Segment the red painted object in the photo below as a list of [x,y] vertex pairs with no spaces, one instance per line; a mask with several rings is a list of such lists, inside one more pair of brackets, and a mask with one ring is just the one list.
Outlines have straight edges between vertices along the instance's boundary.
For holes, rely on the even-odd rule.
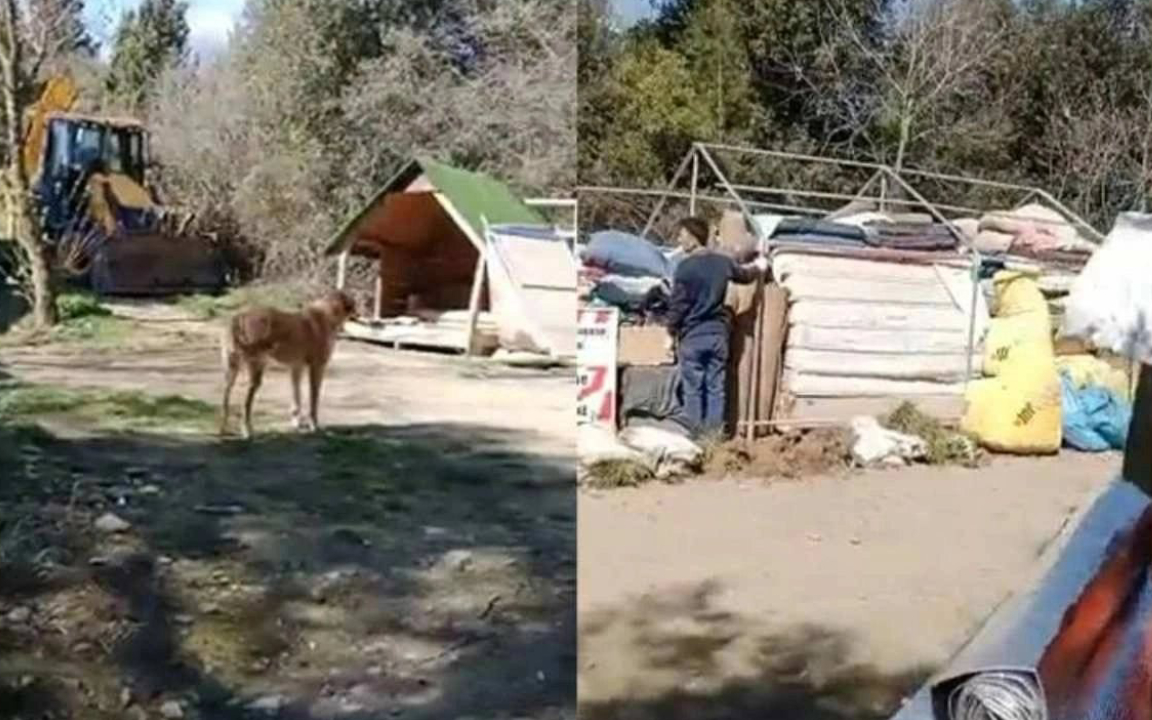
[[1048,700],[1050,720],[1079,720],[1083,718],[1097,718],[1111,720],[1152,720],[1152,588],[1149,584],[1149,569],[1152,564],[1152,508],[1145,511],[1134,528],[1117,539],[1104,562],[1076,601],[1066,612],[1059,631],[1041,657],[1038,670]]

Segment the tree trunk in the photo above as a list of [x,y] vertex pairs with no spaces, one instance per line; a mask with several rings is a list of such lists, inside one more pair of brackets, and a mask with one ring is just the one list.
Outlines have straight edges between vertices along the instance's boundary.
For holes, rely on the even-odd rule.
[[911,135],[911,128],[912,118],[910,112],[906,111],[900,122],[900,131],[899,140],[896,157],[893,169],[898,175],[901,171],[903,166],[907,146]]
[[50,249],[45,242],[37,210],[23,162],[23,122],[25,105],[21,97],[21,70],[22,43],[19,33],[19,3],[15,0],[4,0],[0,5],[0,92],[3,96],[5,136],[8,154],[4,180],[8,217],[14,221],[16,240],[24,254],[34,300],[34,321],[37,329],[45,329],[55,324],[58,318],[51,270]]
[[17,225],[18,240],[27,258],[29,275],[33,297],[33,316],[34,324],[37,329],[46,329],[56,324],[58,318],[55,288],[53,283],[48,249],[42,241],[38,232],[34,233],[30,223],[18,216]]

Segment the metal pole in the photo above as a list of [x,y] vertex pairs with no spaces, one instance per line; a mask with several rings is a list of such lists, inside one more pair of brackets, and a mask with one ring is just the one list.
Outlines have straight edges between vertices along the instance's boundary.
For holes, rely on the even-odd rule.
[[[583,193],[595,193],[613,195],[658,196],[666,195],[671,198],[690,200],[690,192],[682,191],[671,191],[634,188],[595,186],[580,186],[579,191]],[[761,201],[745,200],[745,204],[749,207],[762,208],[772,210],[780,210],[793,213],[803,213],[817,215],[827,215],[827,209]],[[740,205],[737,201],[731,198],[699,193],[698,201],[727,205]]]
[[830,158],[804,154],[745,147],[714,143],[700,143],[700,147],[712,150],[726,151],[786,159],[806,161],[824,164],[840,165],[846,167],[852,167],[877,170],[885,168],[881,164],[835,158]]
[[965,395],[973,378],[973,358],[975,342],[977,303],[980,290],[979,281],[979,275],[981,264],[981,260],[979,252],[973,248],[973,261],[971,277],[972,283],[972,289],[970,298],[969,321],[966,354]]
[[699,154],[693,153],[692,175],[690,197],[690,209],[689,214],[695,217],[699,172]]
[[661,211],[662,211],[670,192],[676,185],[688,166],[691,159],[695,156],[696,150],[695,144],[690,152],[685,156],[677,170],[668,184],[665,192],[661,195],[660,199],[650,215],[640,236],[646,239]]
[[721,184],[728,192],[736,203],[744,216],[747,223],[752,226],[758,240],[763,242],[762,231],[743,199],[728,180],[708,151],[704,146],[699,146],[697,150],[716,175]]
[[[750,185],[733,185],[734,189],[743,192],[786,195],[852,202],[865,200],[897,205],[918,207],[922,204],[918,201],[895,198],[888,198],[882,192],[880,196],[872,196],[865,193],[866,188],[853,195],[845,193],[805,190],[788,188]],[[979,214],[983,212],[978,208],[938,203],[935,207],[954,212]],[[873,180],[868,181],[870,185],[875,179],[875,175]]]

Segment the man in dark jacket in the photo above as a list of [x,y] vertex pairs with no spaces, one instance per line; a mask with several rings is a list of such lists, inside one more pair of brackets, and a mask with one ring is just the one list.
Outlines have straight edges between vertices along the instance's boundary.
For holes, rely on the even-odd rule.
[[731,257],[708,249],[710,234],[708,223],[700,218],[688,217],[678,223],[678,242],[685,253],[674,274],[668,321],[668,329],[676,346],[683,391],[684,412],[692,430],[699,434],[722,434],[724,430],[726,373],[729,356],[730,322],[724,303],[729,282],[749,283],[764,275],[768,268],[768,260],[761,256],[749,265],[740,265]]

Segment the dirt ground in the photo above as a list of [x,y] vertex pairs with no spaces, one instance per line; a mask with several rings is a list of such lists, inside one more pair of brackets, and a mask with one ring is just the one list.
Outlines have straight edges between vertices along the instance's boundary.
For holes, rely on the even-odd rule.
[[[574,404],[570,372],[527,371],[425,353],[398,352],[342,340],[325,385],[320,434],[290,432],[288,378],[279,372],[265,379],[254,441],[222,440],[208,432],[142,426],[130,431],[87,426],[62,408],[37,419],[42,429],[10,428],[0,447],[6,473],[0,497],[0,718],[388,718],[558,719],[575,717],[575,537]],[[132,308],[130,328],[117,328],[114,341],[0,347],[0,377],[52,388],[95,388],[191,398],[208,413],[221,387],[214,327],[165,308]]]
[[583,720],[712,720],[746,718],[793,718],[839,720],[888,717],[906,696],[956,650],[1008,593],[1020,590],[1041,551],[1119,470],[1119,455],[1092,456],[1067,453],[1048,459],[999,459],[979,470],[921,467],[772,483],[718,480],[579,493],[578,512],[579,703]]

